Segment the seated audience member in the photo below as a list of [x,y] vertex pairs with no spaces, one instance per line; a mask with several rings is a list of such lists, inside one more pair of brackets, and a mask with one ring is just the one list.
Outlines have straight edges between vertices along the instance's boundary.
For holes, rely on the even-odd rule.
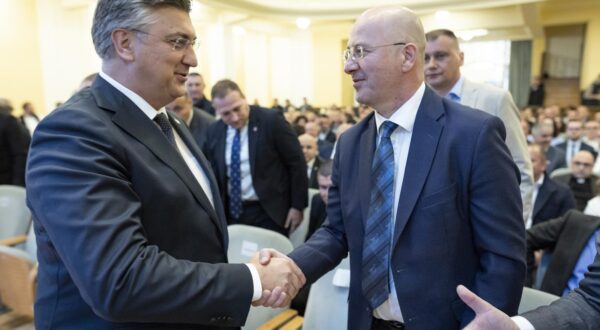
[[572,173],[559,175],[554,177],[555,181],[568,185],[572,192],[576,200],[577,210],[583,211],[588,201],[596,195],[596,182],[598,177],[592,174],[592,170],[594,163],[594,156],[588,151],[582,150],[575,154],[571,162],[571,169]]
[[328,190],[332,183],[331,179],[332,169],[332,161],[329,160],[322,163],[317,173],[319,194],[317,194],[312,197],[309,221],[309,227],[306,238],[307,241],[312,235],[323,223],[327,217],[326,210],[328,199]]
[[166,109],[175,113],[182,119],[189,128],[197,145],[202,149],[207,138],[207,130],[210,125],[215,122],[215,118],[207,112],[193,106],[192,100],[189,96],[185,95],[174,100],[166,106]]
[[298,137],[306,162],[307,166],[308,187],[311,188],[317,189],[318,187],[317,173],[321,165],[324,160],[317,156],[318,150],[317,139],[311,135],[307,134],[303,134]]
[[548,163],[546,169],[546,173],[550,174],[555,170],[559,168],[563,168],[567,167],[565,160],[565,156],[563,151],[551,145],[551,141],[553,137],[554,125],[549,123],[543,122],[544,123],[539,123],[533,126],[532,130],[532,134],[534,142],[540,146],[544,152]]
[[[77,90],[79,91],[83,89],[83,88],[90,87],[96,78],[98,74],[97,72],[95,73],[90,74],[83,79],[80,84]],[[57,104],[56,107],[58,108],[60,105]]]
[[297,115],[293,120],[292,127],[296,133],[297,136],[301,135],[305,133],[305,126],[308,121],[307,117],[303,115]]
[[335,143],[336,138],[335,133],[332,129],[332,122],[328,115],[323,114],[318,116],[318,122],[320,130],[318,136],[318,140],[323,140],[327,141],[331,143]]
[[593,147],[584,142],[582,138],[583,132],[583,124],[581,120],[573,119],[568,122],[567,127],[567,140],[564,142],[556,145],[556,148],[563,150],[565,153],[565,161],[569,165],[574,154],[581,150],[586,150],[590,152],[596,158],[596,152]]
[[23,113],[20,117],[20,120],[23,126],[26,127],[29,132],[30,136],[32,136],[35,129],[40,120],[39,116],[35,112],[33,105],[29,102],[26,102],[22,105]]
[[525,119],[521,119],[520,122],[521,128],[523,132],[524,136],[525,134],[527,144],[528,144],[532,143],[533,139],[533,138],[530,133],[531,129],[530,128],[530,123]]
[[299,108],[300,112],[304,114],[305,113],[313,110],[313,108],[309,103],[307,99],[307,97],[303,97],[303,102],[301,106]]
[[594,120],[587,120],[584,125],[584,131],[585,133],[582,139],[584,142],[594,148],[594,151],[597,153],[600,147],[600,123]]
[[286,99],[284,102],[284,113],[288,113],[287,112],[296,110],[295,106],[293,105],[289,99]]
[[278,112],[282,113],[284,112],[284,108],[283,106],[279,104],[279,102],[277,98],[274,98],[273,101],[271,108],[273,110],[280,111]]
[[[326,159],[330,159],[333,148],[333,143],[326,140],[317,140],[317,142],[319,153],[318,152],[319,157]],[[320,130],[318,123],[312,122],[308,122],[305,126],[305,133],[310,135],[318,139],[319,134]]]
[[585,123],[586,122],[590,119],[590,113],[589,108],[585,105],[578,105],[576,108],[580,120]]
[[592,83],[584,92],[582,99],[582,103],[586,105],[599,105],[600,103],[600,73],[598,76]]
[[12,185],[25,186],[25,171],[27,156],[30,140],[30,135],[26,128],[20,123],[18,119],[11,115],[13,108],[10,102],[4,98],[0,98],[0,185]]
[[528,147],[532,163],[534,179],[535,184],[532,199],[533,211],[526,222],[526,229],[539,223],[562,216],[569,210],[576,208],[576,203],[573,194],[566,185],[553,181],[545,171],[547,164],[546,158],[540,146],[536,144],[533,144]]
[[573,209],[561,217],[538,224],[527,230],[527,258],[528,270],[527,285],[534,283],[536,270],[534,251],[545,249],[553,249],[553,254],[542,281],[541,290],[558,296],[565,295],[577,287],[579,283],[583,278],[588,266],[592,263],[597,252],[595,242],[600,231],[600,218],[584,214]]

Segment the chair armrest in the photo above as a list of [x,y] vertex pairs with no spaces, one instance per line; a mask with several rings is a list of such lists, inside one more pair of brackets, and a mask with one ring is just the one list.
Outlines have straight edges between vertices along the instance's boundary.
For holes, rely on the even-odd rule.
[[14,246],[25,242],[27,240],[27,236],[25,235],[17,235],[19,236],[15,236],[3,239],[0,239],[0,245],[10,246]]
[[270,320],[261,325],[257,330],[268,330],[277,329],[279,328],[287,322],[296,317],[298,313],[297,311],[292,309],[288,309],[280,313],[274,317]]
[[300,316],[297,316],[291,320],[283,325],[283,326],[278,329],[280,330],[297,330],[302,328],[303,324],[304,318]]

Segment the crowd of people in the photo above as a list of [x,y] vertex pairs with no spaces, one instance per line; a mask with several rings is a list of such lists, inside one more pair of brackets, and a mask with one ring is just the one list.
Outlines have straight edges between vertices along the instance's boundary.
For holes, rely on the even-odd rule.
[[[145,2],[98,0],[91,36],[103,69],[83,82],[80,91],[40,122],[30,103],[24,104],[21,122],[10,115],[11,106],[5,99],[0,102],[1,147],[12,161],[0,169],[0,183],[27,185],[28,205],[32,211],[39,257],[36,328],[140,326],[161,327],[175,323],[206,327],[238,327],[245,322],[251,304],[274,307],[288,306],[304,285],[314,282],[350,254],[349,324],[352,329],[446,329],[504,322],[517,312],[523,285],[534,285],[541,250],[554,254],[540,289],[566,297],[562,304],[585,304],[575,322],[565,313],[551,316],[597,328],[599,319],[587,315],[599,298],[589,278],[598,279],[596,240],[600,232],[599,181],[600,115],[592,117],[586,105],[567,109],[565,114],[556,106],[518,110],[509,92],[470,80],[459,72],[465,56],[453,31],[444,29],[425,32],[417,14],[401,6],[377,6],[362,13],[353,26],[344,55],[344,70],[352,79],[359,107],[314,108],[305,97],[300,107],[274,99],[271,107],[261,107],[256,100],[251,104],[237,82],[222,78],[207,92],[202,74],[187,72],[197,65],[189,1]],[[287,236],[299,226],[308,205],[308,189],[319,189],[311,203],[308,241],[286,256],[274,250],[261,250],[246,264],[227,263],[227,224],[254,225]],[[521,326],[542,329],[548,316],[539,313],[513,319]]]

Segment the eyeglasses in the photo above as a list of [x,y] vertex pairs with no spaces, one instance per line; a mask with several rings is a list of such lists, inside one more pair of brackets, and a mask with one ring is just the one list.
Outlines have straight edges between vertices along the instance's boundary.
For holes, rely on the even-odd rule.
[[171,45],[173,51],[179,51],[187,49],[188,47],[192,47],[194,50],[198,50],[199,43],[196,38],[192,39],[180,36],[163,39],[160,37],[150,33],[136,29],[131,29],[132,31],[143,34],[160,38],[165,42]]
[[367,47],[360,45],[349,47],[343,52],[343,57],[344,61],[348,61],[351,59],[355,61],[362,59],[369,53],[379,48],[391,46],[406,45],[406,42],[399,42],[395,43],[376,46]]

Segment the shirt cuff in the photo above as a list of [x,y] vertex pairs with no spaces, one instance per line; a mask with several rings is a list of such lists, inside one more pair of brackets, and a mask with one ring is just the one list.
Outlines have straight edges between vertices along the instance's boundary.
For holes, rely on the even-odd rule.
[[253,264],[249,263],[246,264],[250,271],[252,276],[253,284],[253,293],[252,302],[256,301],[260,299],[262,295],[262,285],[261,283],[259,274],[256,268]]
[[535,330],[534,326],[525,318],[521,316],[515,316],[510,319],[518,326],[520,330]]

